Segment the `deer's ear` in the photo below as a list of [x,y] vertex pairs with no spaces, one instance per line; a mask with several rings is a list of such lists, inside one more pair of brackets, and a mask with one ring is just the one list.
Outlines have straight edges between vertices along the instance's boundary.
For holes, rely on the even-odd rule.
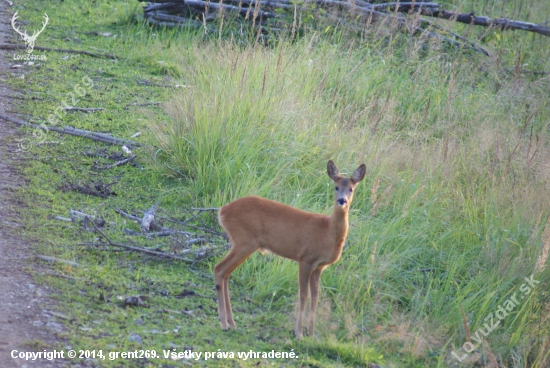
[[336,181],[339,177],[339,171],[337,167],[332,160],[329,160],[328,164],[327,162],[327,173],[330,178],[334,181]]
[[367,165],[363,164],[358,168],[357,168],[353,175],[351,179],[356,183],[357,183],[364,179],[364,178],[366,174],[366,166]]

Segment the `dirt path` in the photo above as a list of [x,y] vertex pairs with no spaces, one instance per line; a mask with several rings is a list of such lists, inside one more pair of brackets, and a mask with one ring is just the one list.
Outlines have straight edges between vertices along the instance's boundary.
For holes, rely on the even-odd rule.
[[[30,269],[44,271],[34,260],[33,251],[28,243],[17,235],[21,224],[16,209],[23,205],[14,198],[14,190],[24,182],[13,166],[22,159],[24,154],[18,150],[17,141],[19,135],[16,128],[9,123],[0,120],[0,368],[19,367],[59,367],[62,363],[43,360],[33,362],[11,358],[12,350],[27,351],[40,351],[52,349],[55,341],[55,333],[64,329],[51,313],[52,302],[48,297],[50,290],[45,286],[36,285],[26,271]],[[10,73],[21,73],[23,69],[11,69],[9,64],[15,64],[11,53],[1,50],[0,65],[0,112],[13,115],[10,111],[13,96],[24,94],[24,90],[18,93],[9,90],[5,83]],[[8,40],[13,40],[13,31],[11,27],[11,18],[14,12],[5,1],[0,1],[0,43],[4,43]]]

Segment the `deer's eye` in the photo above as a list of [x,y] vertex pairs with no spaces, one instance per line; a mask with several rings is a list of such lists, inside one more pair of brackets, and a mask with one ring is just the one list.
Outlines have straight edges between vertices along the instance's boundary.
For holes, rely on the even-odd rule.
[[350,188],[349,191],[352,192],[353,192],[353,188]]
[[336,191],[340,189],[339,188],[337,185],[335,188]]

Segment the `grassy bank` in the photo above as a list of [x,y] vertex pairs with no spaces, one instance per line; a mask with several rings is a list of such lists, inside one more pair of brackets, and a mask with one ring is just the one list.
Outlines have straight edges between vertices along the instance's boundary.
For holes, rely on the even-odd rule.
[[[135,149],[140,167],[123,166],[101,172],[91,168],[100,159],[84,154],[106,148],[85,140],[47,135],[55,144],[33,146],[23,169],[29,185],[20,193],[27,235],[37,240],[37,252],[79,262],[80,267],[56,266],[56,272],[66,278],[35,275],[59,290],[58,310],[69,318],[60,337],[75,349],[118,351],[145,349],[206,352],[293,351],[299,359],[212,359],[199,364],[250,366],[263,362],[295,366],[363,366],[372,361],[388,367],[445,367],[458,363],[453,351],[466,366],[496,358],[506,367],[544,366],[548,362],[549,308],[548,285],[550,274],[542,247],[550,242],[548,179],[548,124],[550,117],[548,77],[526,71],[550,71],[549,39],[528,34],[456,28],[491,49],[493,56],[447,50],[440,44],[386,31],[377,24],[360,41],[341,30],[325,34],[312,31],[297,39],[286,38],[263,46],[197,32],[153,29],[133,20],[139,10],[133,2],[72,2],[54,6],[30,1],[19,13],[37,24],[45,10],[53,23],[41,39],[45,46],[106,51],[120,56],[115,60],[49,53],[47,62],[22,68],[24,79],[12,78],[11,84],[27,93],[19,108],[39,124],[84,80],[91,80],[76,106],[107,108],[95,114],[63,114],[59,123],[127,138],[139,131],[146,147]],[[273,256],[254,255],[234,272],[230,284],[238,331],[223,332],[219,329],[211,269],[221,255],[193,265],[147,259],[141,255],[95,250],[76,245],[99,237],[80,223],[61,223],[50,215],[66,215],[70,207],[105,218],[110,239],[166,249],[174,245],[169,239],[131,239],[123,229],[139,229],[114,211],[119,208],[141,212],[157,202],[163,215],[182,216],[183,208],[219,206],[245,195],[259,195],[311,211],[329,213],[333,191],[324,169],[329,158],[348,174],[362,162],[368,165],[367,177],[357,189],[350,218],[352,228],[341,260],[323,272],[317,338],[296,342],[291,335],[297,290],[297,265]],[[67,191],[67,183],[99,182],[108,183],[117,195],[104,199]],[[519,1],[505,5],[504,11],[538,23],[534,9],[545,10],[543,2],[524,8]],[[173,362],[162,358],[139,360],[95,360],[100,365],[156,366]],[[147,295],[147,307],[123,307],[123,298],[138,294]],[[468,333],[464,321],[468,322],[475,350],[463,357]],[[487,328],[490,315],[500,325],[491,332]]]

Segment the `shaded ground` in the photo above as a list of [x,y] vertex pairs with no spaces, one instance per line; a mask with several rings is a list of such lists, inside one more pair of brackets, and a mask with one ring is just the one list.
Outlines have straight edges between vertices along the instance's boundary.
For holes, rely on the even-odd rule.
[[[56,333],[62,330],[62,326],[51,313],[52,301],[47,297],[50,292],[47,286],[36,285],[28,272],[48,272],[46,268],[36,263],[33,256],[33,251],[29,243],[18,236],[21,222],[17,215],[17,207],[23,205],[14,198],[15,189],[24,181],[15,168],[23,160],[25,153],[18,150],[17,140],[19,135],[15,126],[10,123],[0,120],[0,368],[33,366],[48,367],[59,367],[61,363],[44,360],[32,362],[11,358],[12,350],[27,351],[40,351],[53,349]],[[14,69],[10,67],[15,63],[11,52],[0,49],[0,113],[15,116],[11,110],[12,102],[24,95],[24,91],[16,93],[6,88],[6,81],[10,73],[23,73],[25,69]],[[5,43],[9,40],[13,40],[13,30],[10,23],[13,11],[6,1],[0,1],[0,43]]]

